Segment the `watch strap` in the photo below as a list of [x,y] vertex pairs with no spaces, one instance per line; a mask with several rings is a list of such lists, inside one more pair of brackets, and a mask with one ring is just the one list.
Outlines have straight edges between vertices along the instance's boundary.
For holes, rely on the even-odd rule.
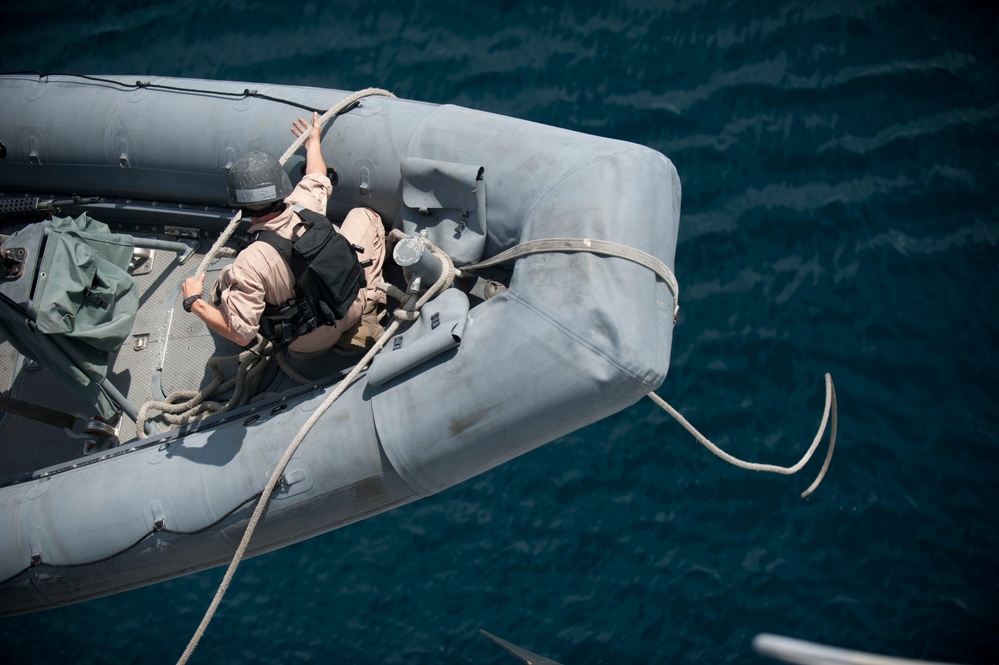
[[190,313],[192,310],[193,303],[201,298],[201,294],[190,296],[184,299],[183,303],[183,307],[184,311]]

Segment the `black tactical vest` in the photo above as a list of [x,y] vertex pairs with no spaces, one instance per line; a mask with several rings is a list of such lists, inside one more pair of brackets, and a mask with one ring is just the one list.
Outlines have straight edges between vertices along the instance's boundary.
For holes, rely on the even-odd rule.
[[356,255],[364,249],[351,244],[333,226],[325,216],[305,208],[295,210],[303,222],[295,227],[295,240],[290,240],[270,231],[258,231],[251,239],[265,242],[275,248],[288,264],[295,278],[295,292],[293,298],[278,306],[266,306],[260,321],[260,334],[281,348],[301,336],[323,325],[332,325],[344,317],[361,289],[366,286],[364,270]]

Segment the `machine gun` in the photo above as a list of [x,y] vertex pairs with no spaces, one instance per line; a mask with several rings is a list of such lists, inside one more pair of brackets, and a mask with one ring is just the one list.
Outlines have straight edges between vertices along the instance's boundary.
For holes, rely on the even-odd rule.
[[0,224],[9,218],[47,216],[60,212],[62,207],[67,206],[94,203],[100,200],[96,197],[84,198],[76,195],[69,199],[44,199],[40,197],[22,197],[0,196]]

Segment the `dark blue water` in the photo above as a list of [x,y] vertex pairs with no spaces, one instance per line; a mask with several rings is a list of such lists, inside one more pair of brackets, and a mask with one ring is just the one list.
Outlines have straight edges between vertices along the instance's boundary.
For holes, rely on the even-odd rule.
[[[749,651],[752,636],[763,631],[898,656],[975,663],[999,662],[999,416],[995,386],[999,373],[999,8],[993,3],[886,1],[461,3],[436,1],[356,3],[182,1],[77,3],[43,0],[2,9],[0,69],[191,76],[357,89],[379,85],[407,98],[463,105],[651,146],[673,159],[683,183],[683,208],[676,269],[683,293],[671,371],[659,392],[731,453],[789,465],[810,442],[821,412],[824,371],[836,378],[840,411],[840,443],[827,480],[809,500],[797,498],[820,466],[814,461],[801,477],[763,476],[730,467],[705,451],[649,401],[437,496],[316,539],[244,563],[194,663],[515,663],[476,632],[482,628],[564,663],[763,663]],[[0,621],[0,657],[19,663],[171,663],[180,655],[222,576],[220,569],[86,604]]]

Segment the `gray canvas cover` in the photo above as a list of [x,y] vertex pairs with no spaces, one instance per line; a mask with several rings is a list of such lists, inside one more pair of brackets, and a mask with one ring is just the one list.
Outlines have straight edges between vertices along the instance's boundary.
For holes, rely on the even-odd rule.
[[481,258],[486,241],[486,226],[484,170],[481,166],[411,157],[405,157],[400,162],[403,205],[401,212],[404,231],[412,236],[424,233],[436,245],[448,253],[457,266],[475,262]]
[[419,318],[407,329],[395,335],[386,343],[385,347],[373,360],[367,374],[368,385],[379,386],[441,354],[457,347],[460,343],[469,310],[469,299],[462,291],[452,288],[446,290],[424,307]]

